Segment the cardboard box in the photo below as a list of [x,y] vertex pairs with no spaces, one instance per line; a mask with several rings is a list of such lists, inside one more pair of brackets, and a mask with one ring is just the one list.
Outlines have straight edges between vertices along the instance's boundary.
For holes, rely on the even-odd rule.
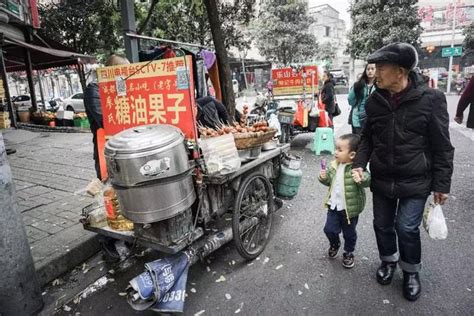
[[7,119],[5,120],[0,121],[0,129],[6,129],[11,127],[11,123],[10,120]]
[[57,111],[56,116],[58,119],[63,120],[63,119],[68,120],[73,120],[74,114],[74,113],[75,112],[71,111],[59,110],[61,111]]

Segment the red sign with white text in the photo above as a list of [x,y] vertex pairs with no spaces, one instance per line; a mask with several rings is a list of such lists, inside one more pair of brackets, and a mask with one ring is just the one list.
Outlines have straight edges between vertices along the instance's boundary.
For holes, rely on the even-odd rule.
[[274,95],[289,95],[302,94],[304,89],[303,80],[304,82],[303,73],[306,73],[306,86],[305,84],[306,93],[311,93],[312,83],[316,89],[318,85],[318,75],[317,66],[305,66],[299,70],[295,70],[291,67],[279,69],[272,69],[272,79],[274,83],[273,91]]
[[192,65],[192,60],[190,56],[153,61],[100,68],[97,71],[105,133],[109,137],[123,130],[140,125],[153,124],[168,124],[173,125],[181,129],[188,139],[194,139],[196,134],[194,84],[192,74],[189,70]]

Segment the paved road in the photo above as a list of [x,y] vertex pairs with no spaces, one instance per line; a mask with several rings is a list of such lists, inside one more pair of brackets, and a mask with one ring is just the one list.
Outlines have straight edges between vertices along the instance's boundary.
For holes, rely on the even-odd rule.
[[[293,150],[304,157],[303,168],[304,176],[300,192],[294,200],[287,202],[275,217],[273,233],[266,249],[259,259],[249,263],[241,259],[231,244],[212,255],[207,262],[200,263],[192,267],[189,274],[185,315],[228,315],[236,313],[247,315],[353,315],[396,314],[470,315],[474,309],[472,261],[472,242],[474,202],[474,150],[474,140],[466,129],[453,125],[451,131],[452,142],[456,148],[454,173],[451,198],[444,209],[448,221],[449,237],[444,241],[431,241],[426,233],[422,231],[424,268],[422,274],[423,294],[417,302],[408,302],[401,295],[401,274],[399,270],[391,286],[381,286],[376,283],[374,274],[379,262],[372,225],[371,198],[359,221],[355,267],[351,271],[341,267],[341,257],[330,261],[326,256],[328,243],[322,231],[326,214],[321,204],[326,191],[315,179],[320,159],[305,148],[312,135],[301,135],[293,143]],[[144,263],[157,257],[152,253],[140,258],[134,258],[132,264],[121,272],[106,275],[114,280],[102,290],[89,296],[78,303],[70,302],[57,314],[74,316],[77,311],[83,315],[134,315],[138,313],[131,310],[121,294],[131,278],[142,272]],[[90,272],[82,273],[80,268],[72,274],[63,286],[55,286],[46,290],[45,295],[49,300],[78,291],[107,270],[97,257],[88,262],[87,269],[94,266]],[[341,134],[349,131],[346,114],[336,119],[336,133]],[[448,97],[450,113],[454,112],[457,97]],[[343,112],[347,110],[344,96],[339,96]],[[225,282],[215,282],[222,275],[226,278]],[[142,315],[153,315],[150,311]],[[225,294],[230,294],[231,298],[227,299]]]

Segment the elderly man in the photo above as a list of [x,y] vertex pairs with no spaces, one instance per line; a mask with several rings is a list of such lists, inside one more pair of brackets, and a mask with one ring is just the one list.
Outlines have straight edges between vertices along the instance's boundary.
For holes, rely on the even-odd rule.
[[377,89],[369,98],[366,104],[367,122],[361,136],[361,142],[353,166],[353,173],[361,173],[369,161],[372,177],[371,190],[373,194],[374,220],[373,222],[380,258],[382,262],[376,273],[376,280],[383,285],[390,284],[398,262],[403,272],[403,296],[413,302],[420,296],[421,288],[419,277],[421,266],[421,248],[419,227],[427,198],[433,192],[435,203],[444,204],[448,197],[453,169],[453,161],[454,149],[450,141],[446,99],[442,92],[428,88],[420,76],[412,71],[418,60],[417,52],[413,46],[403,43],[396,43],[385,46],[369,56],[368,63],[375,63],[377,70],[376,79]]

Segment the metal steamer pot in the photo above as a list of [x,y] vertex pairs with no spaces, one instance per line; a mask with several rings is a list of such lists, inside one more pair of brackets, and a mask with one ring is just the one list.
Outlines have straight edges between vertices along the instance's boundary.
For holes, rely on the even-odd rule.
[[111,138],[105,146],[105,154],[109,176],[116,192],[122,209],[126,217],[136,223],[152,223],[168,219],[186,210],[194,203],[196,196],[194,189],[192,174],[192,165],[189,161],[184,136],[179,128],[169,125],[159,124],[161,125],[145,125],[125,130]]

